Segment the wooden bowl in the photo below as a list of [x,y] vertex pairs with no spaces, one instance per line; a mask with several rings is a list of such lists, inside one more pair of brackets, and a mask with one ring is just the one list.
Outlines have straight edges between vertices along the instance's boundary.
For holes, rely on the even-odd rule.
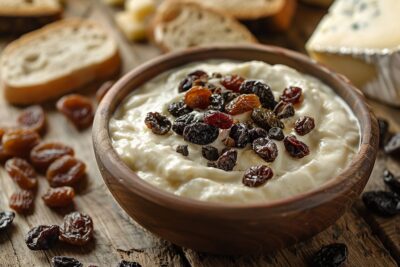
[[[376,119],[367,105],[361,92],[350,84],[348,80],[313,61],[304,55],[278,47],[255,45],[246,46],[199,48],[165,55],[157,58],[134,69],[120,79],[106,95],[98,107],[93,128],[93,141],[97,162],[105,182],[114,197],[125,211],[136,221],[145,228],[157,235],[178,245],[200,251],[221,254],[239,254],[254,253],[279,249],[308,238],[322,231],[338,219],[361,193],[371,173],[377,153],[378,137],[378,128]],[[270,202],[241,205],[214,203],[206,202],[180,197],[155,187],[143,180],[122,161],[113,149],[108,126],[110,118],[123,99],[136,88],[163,72],[191,62],[201,61],[210,59],[220,59],[244,61],[257,60],[273,64],[284,64],[320,79],[346,101],[359,121],[361,128],[361,139],[359,151],[354,157],[350,165],[339,175],[331,179],[316,189],[288,198]]]

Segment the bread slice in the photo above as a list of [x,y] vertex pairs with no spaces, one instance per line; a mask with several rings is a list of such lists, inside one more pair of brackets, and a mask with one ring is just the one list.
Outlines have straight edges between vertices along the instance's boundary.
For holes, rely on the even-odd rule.
[[117,46],[113,39],[104,31],[103,27],[93,22],[79,19],[68,19],[59,21],[27,34],[8,45],[4,50],[0,59],[0,77],[6,100],[13,104],[30,104],[42,102],[53,99],[70,92],[96,79],[106,79],[118,71],[120,64],[120,59]]
[[310,4],[323,7],[328,7],[332,4],[333,0],[303,0],[301,1],[307,4]]
[[189,47],[222,44],[224,45],[244,43],[253,43],[257,41],[247,28],[238,22],[232,17],[211,9],[203,7],[194,3],[176,1],[172,0],[166,0],[158,9],[152,24],[152,31],[151,38],[162,50],[167,51],[184,49]]

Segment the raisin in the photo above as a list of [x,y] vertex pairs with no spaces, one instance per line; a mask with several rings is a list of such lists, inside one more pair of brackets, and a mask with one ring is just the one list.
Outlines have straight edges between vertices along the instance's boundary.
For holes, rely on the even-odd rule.
[[52,207],[65,207],[71,204],[75,195],[74,189],[71,187],[65,186],[63,187],[53,188],[49,188],[49,189],[42,197],[43,200],[47,206]]
[[233,121],[232,117],[227,114],[220,112],[212,112],[207,114],[206,114],[203,119],[204,123],[214,126],[221,129],[228,129],[232,126],[233,122]]
[[207,167],[218,168],[217,163],[215,162],[207,162]]
[[176,149],[176,153],[177,152],[183,155],[183,156],[187,156],[189,155],[188,146],[189,145],[178,145]]
[[166,116],[163,115],[157,112],[148,112],[145,118],[145,123],[148,128],[155,134],[159,135],[163,135],[167,133],[171,128],[171,123]]
[[93,118],[94,116],[93,111],[93,107],[90,99],[81,95],[77,94],[71,94],[63,97],[58,100],[56,104],[57,109],[73,123],[78,130],[82,130],[92,125]]
[[271,110],[273,110],[277,103],[275,100],[274,96],[270,87],[266,84],[260,81],[250,80],[245,80],[247,81],[243,82],[239,90],[241,94],[256,94],[259,98],[260,101],[262,105],[262,107],[267,108]]
[[275,140],[282,141],[284,138],[284,134],[281,128],[276,127],[272,127],[268,132],[268,137]]
[[85,172],[86,166],[83,162],[69,155],[65,155],[52,163],[49,167],[46,173],[46,176],[49,182],[51,187],[71,186],[77,183],[85,176]]
[[83,264],[81,263],[77,260],[75,258],[63,256],[54,256],[51,261],[53,267],[83,267]]
[[210,104],[210,98],[212,94],[212,92],[208,89],[204,87],[199,86],[195,86],[190,89],[190,90],[186,92],[184,100],[185,104],[189,107],[195,109],[195,108],[200,109],[206,109]]
[[101,101],[109,90],[110,90],[113,85],[114,85],[115,81],[110,80],[103,83],[96,92],[96,99],[97,103],[100,103]]
[[193,111],[193,109],[187,106],[183,101],[178,101],[180,102],[176,102],[169,104],[168,109],[169,113],[175,117],[179,117],[183,115],[185,115]]
[[228,136],[222,140],[223,144],[226,146],[230,148],[231,147],[235,147],[236,144],[234,139]]
[[92,239],[93,233],[93,224],[92,220],[89,215],[83,214],[79,212],[72,212],[64,217],[64,221],[60,228],[60,240],[67,243],[74,245],[79,245],[79,246],[83,245],[87,243]]
[[0,233],[3,230],[7,229],[12,223],[15,217],[15,213],[10,211],[3,211],[1,212],[0,213]]
[[8,160],[5,164],[5,168],[10,177],[18,184],[20,188],[28,190],[36,188],[38,183],[35,170],[34,169],[26,160],[19,158],[13,158]]
[[[400,133],[394,135],[384,147],[384,150],[386,154],[396,156],[400,156]],[[4,144],[4,141],[3,142]]]
[[118,263],[117,267],[141,267],[141,265],[139,263],[135,262],[125,261],[127,260],[122,260]]
[[400,213],[400,197],[393,192],[379,191],[369,191],[371,192],[366,192],[362,194],[362,199],[366,207],[370,210],[380,215],[385,216],[392,216]]
[[385,183],[391,190],[392,191],[397,194],[400,195],[400,180],[396,178],[393,174],[393,173],[386,169],[383,173],[383,179]]
[[274,110],[273,110],[277,117],[277,118],[281,119],[288,118],[294,116],[295,112],[293,104],[289,102],[280,101],[275,107]]
[[221,81],[221,84],[227,89],[235,92],[239,92],[240,87],[243,82],[244,82],[244,78],[243,78],[238,75],[232,74],[234,75],[228,75],[224,77]]
[[257,95],[253,94],[242,94],[244,95],[240,95],[230,102],[225,106],[225,110],[230,114],[232,115],[236,115],[244,113],[252,110],[255,108],[259,107],[261,104],[259,99]]
[[31,149],[39,143],[40,139],[39,135],[35,132],[30,130],[24,129],[17,129],[11,130],[6,132],[3,136],[2,141],[3,148],[5,153],[9,155],[26,158],[25,157],[29,156]]
[[197,122],[202,122],[203,120],[203,118],[201,114],[198,114],[193,112],[179,117],[177,118],[172,126],[172,130],[176,133],[180,135],[182,135],[185,127],[189,125],[190,124]]
[[249,130],[249,138],[250,138],[249,142],[251,143],[255,140],[262,137],[266,137],[268,136],[268,132],[262,128],[258,127],[257,127]]
[[236,165],[237,157],[237,151],[234,149],[230,149],[221,154],[216,163],[217,167],[217,168],[221,169],[225,171],[232,171],[235,165]]
[[284,128],[284,124],[280,121],[274,113],[273,111],[263,108],[255,108],[252,113],[251,116],[252,120],[260,127],[266,129],[264,130],[268,130],[273,127]]
[[259,138],[253,141],[252,147],[255,153],[258,155],[267,162],[273,162],[276,158],[278,155],[278,150],[277,146],[273,141],[268,138]]
[[258,165],[260,166],[254,166],[246,170],[243,177],[242,182],[245,186],[252,187],[258,187],[264,184],[270,179],[273,177],[273,173],[272,169],[267,166],[263,165]]
[[221,73],[215,72],[214,71],[211,75],[211,78],[217,78],[218,79],[223,77]]
[[293,104],[296,104],[300,102],[302,94],[302,89],[299,87],[291,86],[289,87],[284,89],[284,90],[281,96],[280,95],[280,100],[285,102],[289,102]]
[[225,104],[227,104],[236,98],[240,95],[239,93],[235,93],[230,91],[227,91],[222,93],[222,96],[224,100]]
[[26,190],[22,190],[11,195],[9,202],[9,206],[17,212],[20,213],[27,213],[31,212],[33,208],[34,194],[30,191]]
[[206,145],[211,143],[216,140],[219,134],[219,130],[215,127],[207,124],[198,122],[199,123],[194,123],[189,125],[185,127],[183,134],[183,136],[184,140],[195,144],[202,145]]
[[235,142],[235,146],[239,148],[244,148],[250,141],[250,137],[248,127],[243,123],[238,123],[234,125],[233,125],[230,130],[229,135]]
[[12,156],[10,155],[5,152],[3,147],[1,143],[0,145],[0,163],[2,163],[7,160]]
[[25,129],[29,129],[30,130],[35,131],[40,134],[44,133],[46,129],[46,118],[45,113],[42,107],[38,105],[34,105],[27,108],[23,110],[21,114],[18,116],[17,121],[20,127]]
[[29,249],[34,250],[47,250],[53,247],[57,241],[58,240],[60,231],[59,226],[55,225],[49,225],[51,226],[43,225],[39,225],[39,226],[32,228],[28,233],[25,239],[25,241]]
[[314,119],[310,117],[306,116],[302,116],[296,120],[294,130],[295,128],[296,133],[297,133],[302,136],[306,135],[307,134],[312,131],[315,127]]
[[210,104],[208,108],[210,110],[224,111],[225,107],[225,101],[222,95],[214,93],[210,96]]
[[208,74],[205,72],[201,70],[196,70],[192,72],[187,75],[189,77],[195,80],[198,79],[206,79],[208,78]]
[[192,86],[192,84],[193,80],[189,77],[184,78],[179,84],[178,87],[178,92],[185,92],[189,90]]
[[208,145],[209,146],[203,146],[202,149],[202,156],[206,159],[211,161],[215,161],[219,158],[219,154],[218,149],[212,146]]
[[30,153],[30,160],[35,167],[37,169],[41,171],[46,171],[50,164],[63,156],[67,155],[74,156],[74,151],[72,148],[61,143],[51,142],[46,143],[41,143],[33,148]]
[[289,135],[285,137],[283,141],[287,152],[293,157],[296,158],[302,158],[308,155],[309,155],[310,152],[308,146],[304,143],[299,140],[293,135]]
[[314,254],[311,262],[311,266],[314,267],[338,267],[343,266],[343,265],[347,259],[348,254],[348,250],[346,245],[341,243],[335,243],[325,246],[323,246],[319,251]]
[[386,143],[387,135],[388,135],[389,125],[388,121],[382,118],[378,118],[379,132],[379,145],[382,149]]

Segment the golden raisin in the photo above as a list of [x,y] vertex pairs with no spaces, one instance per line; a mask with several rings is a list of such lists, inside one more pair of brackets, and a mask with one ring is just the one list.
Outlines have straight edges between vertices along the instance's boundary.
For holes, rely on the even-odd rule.
[[71,204],[75,195],[75,192],[73,188],[68,186],[62,186],[64,187],[53,188],[49,188],[49,190],[42,197],[43,200],[47,206],[52,207],[65,207]]
[[84,177],[85,173],[86,165],[81,161],[69,155],[65,155],[52,163],[49,167],[47,171],[46,175],[51,187],[71,186],[77,183]]
[[26,160],[19,158],[13,158],[8,160],[5,164],[5,168],[10,177],[18,184],[20,188],[28,190],[33,189],[37,186],[37,182],[36,173],[33,167]]
[[18,116],[17,121],[20,127],[25,129],[29,129],[30,130],[35,131],[40,134],[44,134],[46,126],[46,118],[45,113],[42,107],[38,105],[34,105],[27,108],[23,110],[23,112]]
[[10,130],[6,132],[3,136],[2,141],[3,148],[5,153],[9,155],[20,157],[25,157],[29,156],[30,150],[40,142],[40,138],[38,134],[34,131],[26,129],[13,129],[15,130]]
[[225,108],[227,112],[231,115],[236,115],[253,110],[253,109],[258,107],[262,105],[261,104],[258,96],[254,94],[244,94],[237,97],[228,104]]
[[32,163],[37,169],[42,171],[46,171],[50,164],[62,156],[67,155],[74,156],[74,150],[70,147],[61,143],[53,142],[49,142],[47,143],[42,143],[34,147],[31,151],[30,155],[30,159]]
[[108,92],[115,82],[113,81],[107,81],[103,83],[96,92],[96,99],[97,103],[101,103],[100,102],[103,98],[107,92]]
[[81,95],[75,94],[72,94],[65,96],[58,100],[56,105],[58,110],[66,116],[79,130],[84,129],[92,125],[93,117],[93,107],[90,99]]
[[191,108],[206,109],[210,104],[210,98],[212,94],[211,90],[208,89],[200,86],[195,86],[190,89],[190,90],[186,92],[184,101],[187,106]]
[[17,212],[20,213],[28,213],[32,211],[33,207],[34,198],[34,194],[30,191],[26,190],[22,190],[11,195],[9,202],[9,206]]

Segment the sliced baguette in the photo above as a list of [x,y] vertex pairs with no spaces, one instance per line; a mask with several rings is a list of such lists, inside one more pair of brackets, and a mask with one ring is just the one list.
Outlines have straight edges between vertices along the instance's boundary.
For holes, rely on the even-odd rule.
[[194,3],[171,0],[166,0],[158,9],[153,21],[151,29],[151,38],[162,50],[166,51],[179,50],[195,46],[216,45],[221,44],[225,45],[243,43],[253,43],[258,41],[246,27],[241,24],[232,17],[219,12],[215,10],[203,7]]
[[6,100],[13,104],[30,104],[42,102],[59,97],[76,89],[96,79],[106,79],[118,71],[120,64],[120,59],[116,43],[101,27],[93,22],[77,19],[68,19],[53,23],[43,28],[25,35],[8,45],[4,50],[0,59],[0,77]]

